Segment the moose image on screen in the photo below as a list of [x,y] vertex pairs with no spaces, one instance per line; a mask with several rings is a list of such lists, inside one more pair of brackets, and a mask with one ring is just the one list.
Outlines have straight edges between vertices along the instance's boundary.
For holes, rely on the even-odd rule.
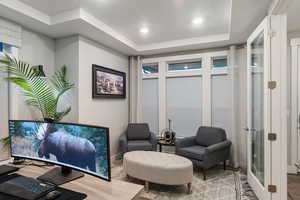
[[110,180],[109,155],[109,140],[108,129],[99,127],[62,123],[51,123],[35,121],[10,121],[9,123],[11,144],[11,156],[16,157],[44,161],[78,170],[101,178],[106,180]]

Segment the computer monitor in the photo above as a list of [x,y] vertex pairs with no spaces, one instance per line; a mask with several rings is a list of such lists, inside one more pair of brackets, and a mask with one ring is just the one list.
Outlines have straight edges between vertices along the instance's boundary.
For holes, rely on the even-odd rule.
[[56,168],[39,177],[39,179],[59,185],[83,176],[82,172],[98,177],[107,181],[111,181],[110,162],[109,128],[78,124],[66,123],[51,123],[40,121],[29,121],[9,120],[9,133],[11,144],[11,156],[17,158],[21,158],[46,162],[61,166],[63,168]]

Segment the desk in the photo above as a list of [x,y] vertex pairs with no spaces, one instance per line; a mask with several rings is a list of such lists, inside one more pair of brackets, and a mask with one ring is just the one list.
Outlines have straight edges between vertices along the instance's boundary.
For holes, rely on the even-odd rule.
[[[130,200],[135,199],[142,190],[143,190],[144,186],[139,185],[118,180],[112,179],[112,182],[107,182],[95,177],[85,174],[84,177],[60,186],[61,187],[78,192],[85,193],[87,196],[86,200]],[[16,173],[24,176],[36,178],[47,171],[53,167],[42,167],[30,166],[26,166],[22,168]]]

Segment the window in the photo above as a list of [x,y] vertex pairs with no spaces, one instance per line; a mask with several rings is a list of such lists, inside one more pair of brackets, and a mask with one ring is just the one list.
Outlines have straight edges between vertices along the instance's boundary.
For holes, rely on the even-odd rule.
[[178,77],[176,78],[168,78],[166,83],[167,91],[167,103],[166,101],[167,109],[167,118],[172,120],[171,128],[176,132],[176,137],[183,137],[194,136],[202,122],[202,97],[203,93],[202,84],[202,77]]
[[143,120],[144,122],[149,124],[150,128],[151,131],[157,134],[159,133],[159,118],[158,99],[158,79],[144,79],[143,82]]
[[216,57],[212,58],[212,67],[215,68],[224,68],[228,66],[228,64],[227,57]]
[[12,46],[8,44],[3,43],[3,52],[10,54],[14,53],[12,51],[13,46]]
[[158,73],[158,64],[144,64],[143,67],[143,73],[146,74],[151,74]]
[[13,45],[12,47],[11,45],[0,42],[0,52],[4,52],[8,54],[12,54],[12,49]]
[[196,70],[200,70],[202,67],[202,63],[201,61],[197,61],[195,62],[179,63],[173,63],[169,64],[168,69],[169,72],[184,71]]
[[262,32],[257,39],[255,39],[251,45],[251,67],[261,67],[260,64],[261,63],[262,63],[264,56],[264,35]]

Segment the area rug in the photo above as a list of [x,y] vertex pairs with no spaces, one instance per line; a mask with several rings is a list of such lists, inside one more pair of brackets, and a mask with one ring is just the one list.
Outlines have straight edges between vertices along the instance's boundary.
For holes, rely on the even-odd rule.
[[[181,186],[172,186],[162,185],[150,183],[150,189],[148,193],[144,191],[135,199],[140,200],[257,200],[257,199],[250,187],[246,181],[246,176],[239,171],[229,170],[224,171],[221,166],[217,166],[207,172],[207,179],[208,180],[204,181],[201,171],[194,169],[194,173],[192,185],[192,194],[186,194],[187,187],[183,185]],[[122,165],[118,164],[112,168],[112,178],[125,181],[134,183],[144,185],[144,182],[131,177],[127,177],[123,170]]]

